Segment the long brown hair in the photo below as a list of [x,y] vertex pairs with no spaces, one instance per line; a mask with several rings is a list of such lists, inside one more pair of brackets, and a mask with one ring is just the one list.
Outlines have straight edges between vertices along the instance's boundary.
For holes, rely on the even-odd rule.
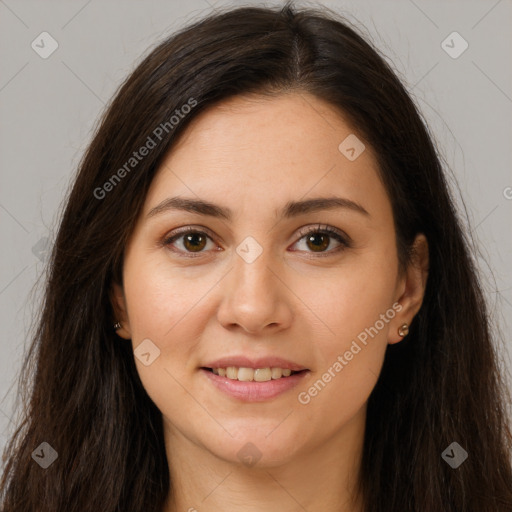
[[[130,344],[122,343],[114,331],[110,293],[112,282],[122,282],[123,251],[160,162],[192,119],[216,102],[243,93],[277,94],[293,90],[311,93],[340,109],[378,155],[380,173],[393,207],[400,261],[407,262],[415,235],[424,232],[429,242],[430,271],[423,304],[403,342],[388,346],[382,373],[369,399],[360,484],[366,512],[462,512],[511,512],[512,506],[511,432],[506,413],[510,398],[499,365],[497,348],[490,336],[489,317],[469,245],[443,173],[441,162],[424,121],[400,81],[379,53],[339,16],[327,10],[297,9],[288,4],[280,8],[243,7],[215,13],[172,35],[147,55],[112,99],[81,162],[64,211],[49,263],[43,304],[20,383],[28,398],[21,421],[4,454],[5,467],[1,485],[2,512],[101,512],[161,510],[168,494],[172,491],[164,445],[161,413],[149,398],[138,377]],[[57,460],[45,469],[36,464],[31,453],[45,441],[59,454]],[[454,470],[441,455],[455,441],[465,449],[469,457]],[[149,143],[148,136],[155,144],[143,158],[130,161],[133,153]]]

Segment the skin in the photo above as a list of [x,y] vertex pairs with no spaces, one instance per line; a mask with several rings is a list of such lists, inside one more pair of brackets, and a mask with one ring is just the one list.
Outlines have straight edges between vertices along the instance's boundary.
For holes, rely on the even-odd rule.
[[[399,326],[411,322],[421,305],[427,277],[428,253],[426,238],[419,234],[415,242],[416,256],[404,272],[399,271],[391,203],[378,176],[376,160],[369,146],[352,162],[337,147],[353,130],[332,106],[305,92],[268,97],[247,96],[232,98],[196,117],[164,160],[151,185],[144,207],[126,250],[122,285],[113,285],[113,306],[123,327],[116,332],[136,347],[148,337],[161,353],[148,367],[134,358],[143,385],[163,415],[166,450],[174,496],[169,497],[164,511],[265,511],[356,512],[362,510],[360,497],[353,492],[362,453],[367,401],[380,373],[387,345],[400,342]],[[243,402],[219,392],[198,369],[212,359],[235,354],[252,356],[277,355],[303,365],[311,371],[298,387],[265,402]],[[396,313],[360,351],[306,404],[298,402],[298,394],[308,390],[349,348],[358,335],[389,311]],[[177,196],[203,199],[233,210],[232,221],[173,209],[147,218],[148,212],[166,198]],[[363,205],[369,216],[348,208],[330,209],[284,219],[277,214],[287,202],[336,195]],[[166,246],[163,241],[184,225],[207,231],[207,238],[199,238],[199,252],[182,236]],[[235,250],[250,235],[263,248],[260,257],[248,264]],[[317,224],[333,226],[353,239],[350,247],[343,247],[334,237],[321,238]],[[250,441],[262,456],[252,468],[242,462],[236,454]],[[300,228],[316,229],[319,248],[298,233]]]

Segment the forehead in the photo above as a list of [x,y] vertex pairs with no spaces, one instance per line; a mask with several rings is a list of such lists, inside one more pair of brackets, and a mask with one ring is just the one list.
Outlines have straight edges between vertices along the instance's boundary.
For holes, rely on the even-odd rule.
[[[195,196],[217,202],[235,204],[245,208],[270,207],[273,211],[284,202],[301,198],[342,194],[352,200],[368,204],[370,209],[389,209],[389,201],[378,174],[378,167],[371,148],[363,142],[338,109],[306,92],[267,97],[252,95],[235,97],[213,106],[193,119],[165,157],[150,188],[145,208],[146,213],[158,202],[171,195]],[[347,144],[355,149],[356,158],[347,158]]]

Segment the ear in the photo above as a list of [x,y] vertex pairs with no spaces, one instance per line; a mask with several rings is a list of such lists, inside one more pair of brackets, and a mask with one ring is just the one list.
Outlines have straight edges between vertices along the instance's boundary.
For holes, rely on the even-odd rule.
[[418,234],[413,244],[411,258],[411,260],[397,284],[396,301],[400,304],[401,308],[390,323],[390,327],[388,339],[389,344],[396,344],[404,338],[398,334],[398,329],[405,323],[410,326],[414,317],[419,310],[422,304],[428,276],[429,258],[428,242],[424,234]]
[[115,317],[115,321],[121,323],[121,328],[115,331],[117,335],[125,339],[131,339],[131,332],[128,317],[125,296],[123,286],[115,282],[113,282],[109,295]]

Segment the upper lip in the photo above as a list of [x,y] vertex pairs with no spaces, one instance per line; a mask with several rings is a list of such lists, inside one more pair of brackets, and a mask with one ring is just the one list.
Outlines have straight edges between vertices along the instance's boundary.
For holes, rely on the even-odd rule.
[[245,356],[237,355],[232,356],[227,356],[207,363],[202,367],[207,368],[224,368],[232,366],[233,367],[243,367],[257,369],[273,367],[276,368],[289,369],[293,371],[297,371],[306,370],[307,368],[294,362],[277,357],[272,356],[256,358],[249,358]]

